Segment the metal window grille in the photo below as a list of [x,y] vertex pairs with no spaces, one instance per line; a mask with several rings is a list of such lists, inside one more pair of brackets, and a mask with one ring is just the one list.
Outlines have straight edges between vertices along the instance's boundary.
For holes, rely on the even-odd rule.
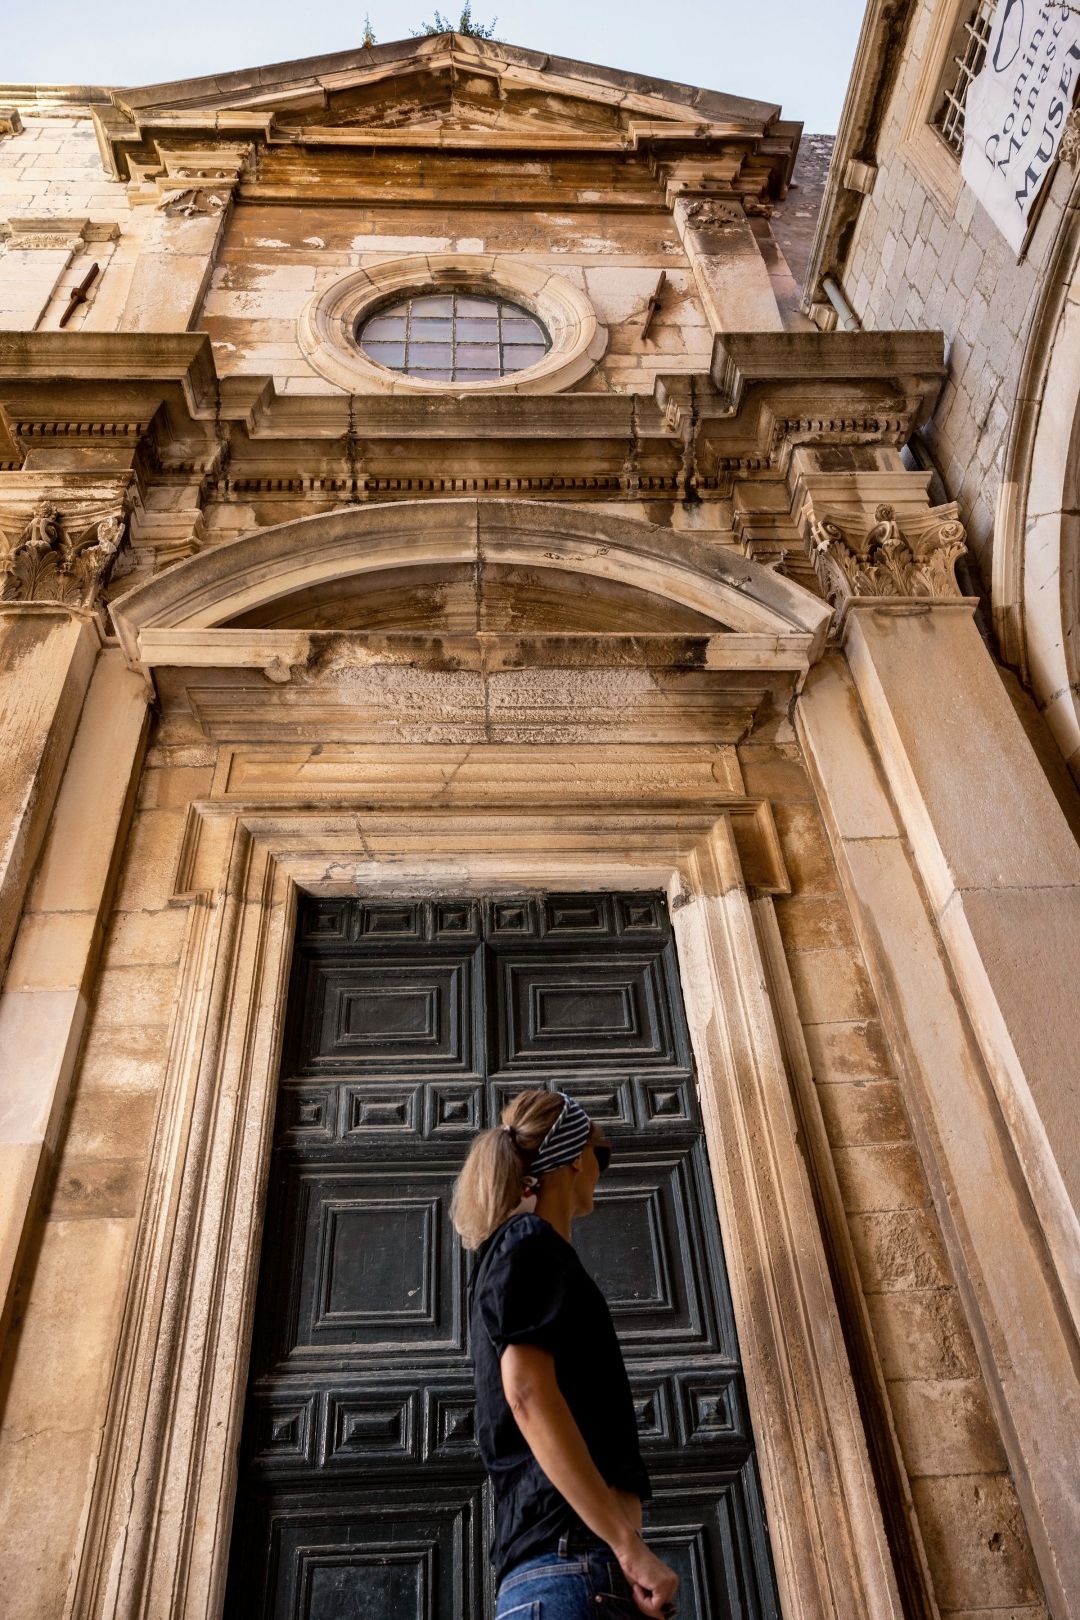
[[550,337],[541,323],[523,308],[500,298],[452,290],[446,293],[423,292],[383,307],[361,324],[356,337],[364,353],[382,366],[422,380],[474,382],[494,380],[538,363],[550,349]]
[[944,140],[958,158],[962,155],[964,138],[965,104],[969,86],[982,67],[991,30],[995,0],[979,0],[972,13],[962,24],[954,41],[954,47],[943,80],[939,103],[933,122]]

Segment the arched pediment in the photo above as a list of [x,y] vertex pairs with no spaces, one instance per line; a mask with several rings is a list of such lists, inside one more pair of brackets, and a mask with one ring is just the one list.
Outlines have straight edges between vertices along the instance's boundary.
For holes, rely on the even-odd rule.
[[[656,632],[763,637],[786,643],[805,665],[819,653],[830,616],[827,606],[796,584],[736,553],[653,525],[551,503],[464,499],[351,507],[252,532],[224,545],[202,551],[114,601],[113,618],[130,657],[141,662],[160,632],[349,629],[421,629],[416,601],[396,626],[392,621],[393,592],[404,595],[411,570],[420,584],[435,581],[459,601],[471,573],[478,601],[509,616],[533,588],[549,614],[545,632],[641,633],[654,612]],[[558,623],[558,598],[571,598],[577,582],[581,593],[563,625]],[[380,616],[364,621],[364,598],[381,592]],[[542,628],[538,625],[501,623],[490,617],[475,629]],[[335,601],[338,623],[326,621]],[[589,598],[595,603],[595,621],[589,622]],[[451,628],[433,620],[430,630]]]
[[532,502],[462,499],[352,507],[256,531],[187,559],[112,603],[113,618],[130,659],[155,674],[164,709],[175,701],[214,740],[238,744],[275,740],[334,742],[734,742],[747,735],[764,713],[783,713],[795,682],[822,649],[831,610],[804,589],[726,548],[590,509]]

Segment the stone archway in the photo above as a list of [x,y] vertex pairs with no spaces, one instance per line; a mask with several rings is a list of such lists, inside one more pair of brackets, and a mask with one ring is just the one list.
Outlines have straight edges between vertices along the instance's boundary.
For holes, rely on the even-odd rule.
[[993,577],[994,624],[1007,662],[1017,665],[1030,686],[1074,778],[1080,781],[1080,229],[1072,212],[1044,281],[1043,299],[1033,321],[1019,381],[997,514]]

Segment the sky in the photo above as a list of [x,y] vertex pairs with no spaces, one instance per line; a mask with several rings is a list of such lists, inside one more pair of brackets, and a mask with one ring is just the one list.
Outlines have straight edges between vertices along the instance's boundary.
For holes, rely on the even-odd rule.
[[[864,0],[769,0],[555,0],[497,0],[489,6],[478,0],[473,15],[480,22],[497,18],[496,37],[522,46],[781,104],[785,117],[801,120],[808,132],[835,133],[864,9]],[[9,5],[0,40],[0,83],[72,83],[131,87],[354,48],[362,37],[365,7],[327,0],[183,0],[178,9],[93,5],[84,0],[38,0],[32,5]],[[381,43],[406,37],[434,14],[426,0],[365,0],[372,27]],[[443,0],[442,12],[458,14],[452,0]]]

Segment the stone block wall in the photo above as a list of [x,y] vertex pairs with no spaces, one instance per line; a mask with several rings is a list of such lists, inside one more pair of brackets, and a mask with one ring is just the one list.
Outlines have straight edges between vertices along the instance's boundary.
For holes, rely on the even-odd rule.
[[[528,264],[551,269],[587,295],[610,334],[606,355],[574,392],[651,392],[657,373],[708,370],[713,336],[671,214],[658,199],[655,212],[637,207],[596,216],[587,210],[506,209],[479,202],[465,206],[271,206],[242,200],[235,206],[214,264],[207,263],[208,286],[187,324],[210,334],[220,375],[269,375],[280,393],[318,394],[343,391],[317,373],[301,350],[296,325],[311,295],[352,270],[413,254],[510,252]],[[12,233],[0,254],[0,330],[56,330],[71,292],[95,263],[99,272],[65,329],[112,332],[156,325],[161,299],[141,286],[157,248],[161,217],[152,202],[132,206],[126,184],[105,178],[88,107],[24,113],[20,132],[0,140],[0,221],[9,220]],[[667,276],[664,296],[645,340],[640,337],[643,317],[661,271]],[[29,248],[18,232],[48,220],[55,243],[36,233]]]
[[[140,248],[126,186],[105,176],[88,108],[58,111],[24,112],[20,132],[0,140],[0,222],[8,222],[11,235],[0,256],[0,330],[54,330],[68,305],[69,290],[83,280],[95,262],[100,272],[66,325],[66,330],[116,331]],[[46,220],[57,230],[57,247],[44,246],[45,236],[34,235],[34,248],[17,247],[24,226],[31,235]],[[62,226],[83,238],[78,245],[64,245]]]
[[787,1035],[803,1045],[807,1084],[800,1100],[807,1156],[817,1190],[852,1364],[868,1421],[878,1430],[879,1448],[892,1453],[896,1514],[907,1523],[907,1553],[893,1540],[894,1558],[918,1560],[923,1570],[901,1567],[900,1584],[910,1593],[921,1585],[949,1620],[1046,1620],[1030,1545],[892,1060],[815,795],[798,747],[780,734],[773,743],[744,745],[739,751],[747,791],[769,796],[793,890],[773,901],[799,1025]]
[[864,327],[943,329],[947,339],[948,376],[923,436],[945,483],[948,497],[961,503],[969,544],[985,586],[989,588],[995,504],[1000,486],[1006,434],[1028,327],[1038,295],[1048,249],[1074,181],[1073,170],[1060,163],[1051,178],[1028,249],[1020,262],[965,185],[953,210],[948,208],[901,143],[909,111],[922,80],[934,25],[943,0],[923,0],[907,36],[903,61],[877,147],[878,172],[872,193],[862,204],[842,275],[846,294]]
[[[605,215],[602,238],[596,217],[577,211],[572,215],[474,205],[467,208],[269,206],[241,201],[230,220],[199,324],[211,337],[220,374],[267,374],[283,393],[341,392],[319,376],[301,351],[296,323],[311,295],[353,270],[425,253],[506,254],[564,277],[586,295],[609,332],[608,350],[599,365],[573,392],[651,392],[657,373],[707,370],[713,338],[669,212]],[[662,270],[667,278],[663,300],[644,342],[640,335],[644,313]]]

